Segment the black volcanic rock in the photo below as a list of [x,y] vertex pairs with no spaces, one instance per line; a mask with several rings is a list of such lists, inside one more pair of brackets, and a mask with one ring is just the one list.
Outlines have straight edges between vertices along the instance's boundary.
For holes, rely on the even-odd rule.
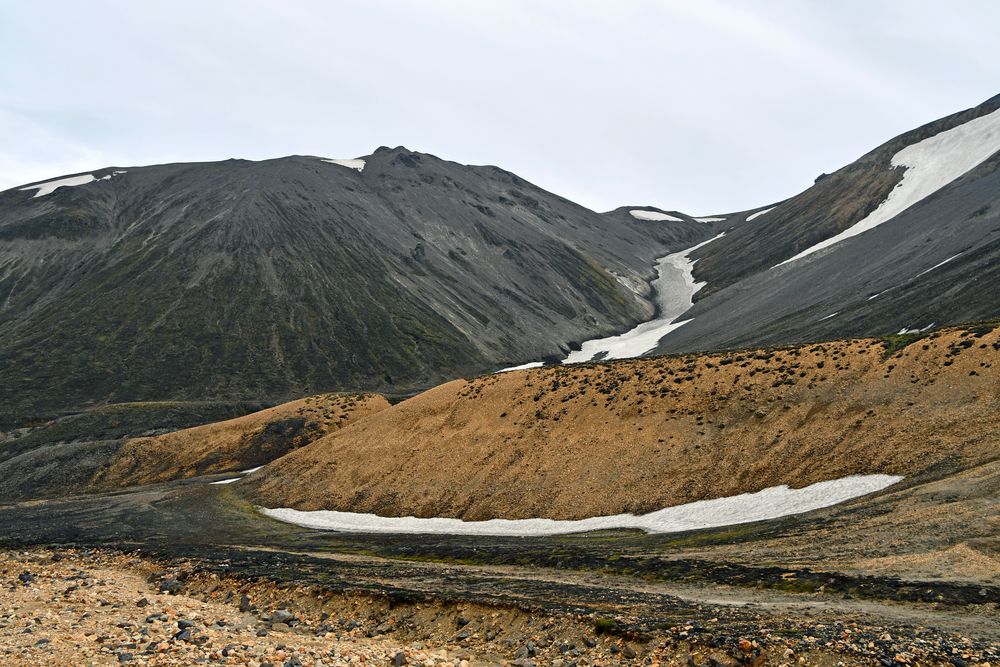
[[376,150],[362,171],[310,157],[104,169],[93,172],[96,181],[35,197],[36,190],[13,189],[0,193],[0,426],[98,403],[174,398],[275,400],[324,390],[367,389],[400,392],[511,363],[562,354],[569,342],[621,331],[652,313],[642,294],[657,256],[708,238],[711,226],[689,223],[642,222],[627,215],[599,214],[547,192],[500,168],[466,166],[400,148]]
[[1000,108],[1000,94],[978,106],[929,123],[894,138],[832,174],[822,174],[809,189],[779,204],[770,212],[738,228],[697,253],[699,260],[694,270],[695,279],[709,282],[697,297],[702,298],[755,273],[766,270],[806,249],[851,227],[878,207],[902,178],[905,169],[893,169],[890,162],[893,156],[904,148]]
[[876,227],[790,263],[775,266],[812,246],[849,228],[876,209],[903,177],[906,168],[891,168],[891,158],[903,148],[1000,109],[999,95],[974,108],[947,117],[896,137],[853,163],[818,180],[814,186],[761,215],[735,214],[730,217],[744,220],[723,237],[694,252],[694,279],[708,282],[695,296],[695,305],[680,318],[691,321],[662,338],[658,351],[670,352],[795,343],[844,337],[894,334],[899,331],[1000,317],[1000,153]]

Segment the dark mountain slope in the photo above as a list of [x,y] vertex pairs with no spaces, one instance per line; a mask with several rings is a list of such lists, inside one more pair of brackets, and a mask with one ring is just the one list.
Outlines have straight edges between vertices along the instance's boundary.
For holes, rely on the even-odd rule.
[[894,138],[832,174],[824,174],[817,178],[815,185],[804,192],[781,203],[702,250],[694,273],[696,280],[709,283],[697,297],[702,298],[755,273],[766,270],[806,249],[847,229],[876,209],[902,179],[905,169],[891,167],[892,157],[906,147],[1000,109],[1000,94],[975,107],[932,122]]
[[[990,114],[995,129],[1000,96],[974,109],[943,120],[897,138],[797,197],[776,206],[772,211],[732,228],[728,234],[693,253],[695,278],[710,281],[697,295],[695,305],[681,318],[693,320],[661,339],[660,352],[668,352],[804,342],[837,337],[880,335],[1000,316],[1000,150],[964,174],[874,227],[787,263],[783,261],[844,229],[830,226],[830,211],[852,208],[872,212],[885,200],[872,199],[871,182],[859,176],[856,190],[850,184],[851,174],[861,174],[874,156],[881,156],[882,167],[870,166],[873,174],[886,174],[901,182],[909,168],[886,166],[907,141],[918,142],[969,121]],[[976,138],[976,149],[987,154],[1000,144],[1000,129]],[[926,162],[936,168],[952,159],[947,155],[934,155]],[[826,185],[838,177],[838,190]]]
[[361,171],[311,157],[96,170],[93,181],[52,191],[13,189],[0,194],[0,425],[98,402],[177,398],[274,400],[321,390],[377,388],[397,392],[512,362],[562,353],[567,342],[618,331],[649,315],[652,307],[640,296],[657,255],[711,235],[710,225],[624,220],[591,212],[494,167],[469,167],[399,148],[377,150]]

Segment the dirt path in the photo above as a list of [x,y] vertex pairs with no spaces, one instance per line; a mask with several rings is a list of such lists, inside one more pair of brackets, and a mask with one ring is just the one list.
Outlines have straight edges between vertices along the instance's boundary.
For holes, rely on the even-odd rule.
[[265,551],[293,554],[369,567],[364,569],[378,572],[371,580],[384,586],[405,587],[431,592],[442,590],[443,581],[464,578],[481,582],[500,582],[509,587],[513,579],[556,585],[594,588],[671,597],[691,604],[751,609],[778,617],[797,617],[802,619],[840,621],[848,618],[870,625],[891,626],[918,625],[940,633],[972,634],[1000,644],[1000,616],[992,605],[972,605],[959,608],[934,604],[913,604],[871,600],[818,593],[789,593],[709,583],[693,584],[658,582],[600,573],[508,566],[400,562],[392,559],[362,555],[264,548]]

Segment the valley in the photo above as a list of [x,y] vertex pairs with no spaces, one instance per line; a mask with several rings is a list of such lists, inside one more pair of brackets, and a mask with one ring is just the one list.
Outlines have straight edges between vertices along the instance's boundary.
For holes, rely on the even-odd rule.
[[399,146],[344,160],[313,156],[101,168],[0,191],[0,603],[0,654],[19,664],[54,664],[84,655],[95,664],[332,664],[582,666],[642,663],[711,667],[779,665],[991,665],[1000,656],[1000,96],[897,136],[788,199],[742,211],[699,216],[643,204],[597,213],[495,166],[462,164]]
[[[306,657],[313,650],[419,655],[425,665],[465,660],[478,664],[542,663],[613,664],[645,659],[680,664],[742,664],[750,660],[831,664],[992,662],[1000,645],[1000,516],[996,512],[1000,475],[996,453],[996,359],[1000,330],[995,322],[874,340],[833,341],[804,347],[552,366],[456,381],[391,406],[363,396],[321,396],[227,421],[130,441],[130,462],[149,461],[136,453],[164,442],[174,463],[155,476],[122,477],[113,491],[96,484],[62,496],[0,504],[0,545],[21,555],[26,573],[39,571],[55,552],[78,568],[113,563],[115,575],[170,590],[154,610],[217,604],[250,653]],[[553,536],[439,535],[316,530],[269,519],[257,505],[322,503],[389,516],[410,511],[427,516],[590,516],[618,511],[636,512],[786,483],[793,485],[875,470],[900,473],[903,479],[876,493],[807,512],[743,524],[659,534],[617,529]],[[260,469],[247,470],[256,449],[232,449],[234,444],[259,442],[260,429],[303,414],[332,426]],[[525,442],[534,444],[499,488],[454,465],[483,466],[476,447],[513,452],[526,419]],[[154,664],[181,664],[203,645],[208,655],[227,644],[219,627],[196,627],[204,645],[167,639],[142,655]],[[431,456],[426,472],[408,438],[434,444],[431,455],[456,446],[463,456]],[[95,646],[96,656],[130,652],[134,641],[125,636]],[[338,490],[365,490],[365,473],[390,496],[360,493],[330,501]],[[229,464],[197,473],[218,451],[231,451]],[[395,447],[407,452],[407,472],[393,477]],[[586,493],[587,476],[600,474],[603,494]],[[898,421],[865,420],[871,405]],[[270,620],[279,610],[298,620],[292,627]],[[409,498],[437,498],[433,506],[407,505]],[[668,453],[671,436],[693,444]],[[367,411],[338,427],[350,407]],[[536,409],[552,413],[552,419],[528,418]],[[799,405],[823,406],[822,412],[799,412]],[[512,486],[531,469],[531,485]]]

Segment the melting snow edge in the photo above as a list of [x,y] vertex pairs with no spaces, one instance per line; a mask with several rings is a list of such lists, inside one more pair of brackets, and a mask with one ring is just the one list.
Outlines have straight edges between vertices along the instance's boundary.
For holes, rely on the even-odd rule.
[[827,507],[882,490],[902,480],[902,476],[874,474],[852,476],[816,483],[800,489],[791,489],[786,485],[768,488],[758,492],[696,502],[670,507],[640,516],[624,514],[575,520],[530,519],[471,521],[448,518],[382,517],[372,514],[331,511],[301,511],[288,508],[257,508],[262,514],[275,519],[309,528],[347,532],[518,536],[542,536],[610,529],[640,529],[650,533],[666,533],[723,526],[777,518]]

